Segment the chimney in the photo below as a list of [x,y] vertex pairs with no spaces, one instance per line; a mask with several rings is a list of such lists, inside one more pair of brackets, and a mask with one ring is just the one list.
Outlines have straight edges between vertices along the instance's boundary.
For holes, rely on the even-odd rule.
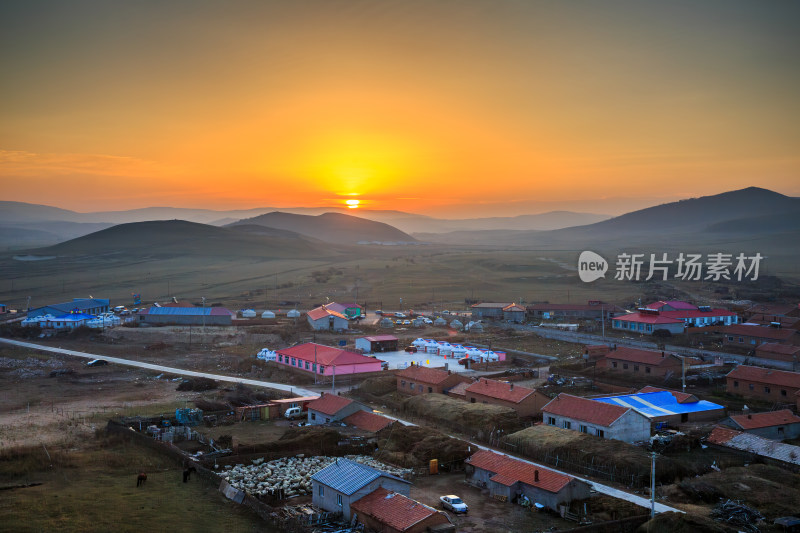
[[747,417],[748,419],[752,419],[752,415],[750,414],[748,414]]
[[449,376],[450,374],[451,376],[452,372],[451,370],[447,370]]
[[509,390],[512,391],[513,391],[514,387],[514,384],[512,383],[510,383],[510,387]]
[[536,470],[534,472],[534,480],[535,482],[539,482],[539,472],[540,471]]
[[661,357],[663,358],[665,357],[665,353],[663,350],[661,353]]

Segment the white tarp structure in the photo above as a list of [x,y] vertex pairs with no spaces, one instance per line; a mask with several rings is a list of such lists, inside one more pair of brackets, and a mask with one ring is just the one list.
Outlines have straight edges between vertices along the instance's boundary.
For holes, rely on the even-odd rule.
[[417,338],[411,344],[419,349],[422,349],[427,343],[427,339]]
[[393,328],[394,324],[391,319],[387,318],[384,318],[380,321],[379,326],[385,328]]
[[277,356],[276,352],[265,348],[258,352],[256,357],[261,360],[268,361],[275,361]]
[[434,326],[441,327],[441,326],[445,326],[447,325],[447,321],[440,317],[434,321]]
[[438,350],[439,355],[444,356],[448,356],[452,355],[452,347],[449,342],[440,341]]
[[287,313],[287,317],[290,318],[297,318],[301,316],[301,314],[298,310],[294,309],[292,309]]
[[256,314],[255,310],[251,309],[246,309],[241,311],[242,317],[245,318],[255,318]]
[[265,310],[262,314],[261,317],[266,319],[269,318],[274,318],[276,317],[275,313],[269,310]]
[[460,320],[455,319],[450,323],[450,327],[454,329],[459,330],[463,328],[463,324]]

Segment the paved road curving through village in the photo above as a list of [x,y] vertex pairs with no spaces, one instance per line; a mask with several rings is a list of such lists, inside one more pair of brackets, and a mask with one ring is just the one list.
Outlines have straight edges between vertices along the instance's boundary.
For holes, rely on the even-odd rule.
[[102,359],[112,363],[136,367],[180,376],[195,377],[202,377],[226,382],[237,383],[259,387],[266,387],[285,391],[302,396],[316,396],[320,393],[306,389],[285,384],[255,380],[238,377],[207,373],[188,370],[132,360],[119,358],[100,354],[93,354],[8,339],[0,338],[0,342],[23,347],[87,359]]
[[[88,359],[103,359],[112,363],[130,366],[183,376],[200,377],[235,383],[242,383],[248,385],[272,388],[286,391],[303,396],[315,396],[320,393],[284,384],[247,379],[236,377],[192,371],[137,361],[52,347],[31,343],[0,338],[0,342],[17,346]],[[466,441],[478,449],[490,450],[536,466],[574,477],[582,480],[592,485],[597,492],[628,501],[645,508],[649,509],[651,504],[649,499],[561,471],[516,456],[510,455],[474,442]],[[656,503],[655,508],[656,513],[667,512],[684,512],[660,503]],[[417,425],[402,419],[383,414],[406,425]]]

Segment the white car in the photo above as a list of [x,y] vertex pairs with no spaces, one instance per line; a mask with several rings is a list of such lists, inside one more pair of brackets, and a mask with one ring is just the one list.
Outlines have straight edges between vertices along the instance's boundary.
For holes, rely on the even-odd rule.
[[468,513],[468,506],[464,503],[460,497],[453,495],[446,495],[440,497],[440,502],[443,508],[451,511],[455,513]]

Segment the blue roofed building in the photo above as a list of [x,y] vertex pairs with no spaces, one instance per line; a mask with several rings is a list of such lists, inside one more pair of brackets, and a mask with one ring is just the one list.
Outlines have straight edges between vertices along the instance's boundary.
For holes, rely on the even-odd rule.
[[89,315],[97,315],[109,312],[109,307],[110,303],[109,299],[89,298],[76,298],[69,302],[48,305],[28,310],[27,315],[28,319],[46,315],[59,316],[72,313],[81,313]]
[[226,326],[232,325],[234,313],[227,309],[220,307],[152,307],[138,312],[138,321],[142,324],[165,325]]
[[329,512],[341,512],[346,522],[351,519],[350,505],[380,487],[406,496],[410,494],[410,482],[398,477],[357,462],[342,458],[338,458],[335,462],[312,476],[312,504]]
[[649,386],[634,394],[592,398],[595,401],[631,408],[648,418],[653,423],[664,423],[673,424],[698,421],[718,420],[725,417],[725,407],[705,400],[701,400],[692,394]]

